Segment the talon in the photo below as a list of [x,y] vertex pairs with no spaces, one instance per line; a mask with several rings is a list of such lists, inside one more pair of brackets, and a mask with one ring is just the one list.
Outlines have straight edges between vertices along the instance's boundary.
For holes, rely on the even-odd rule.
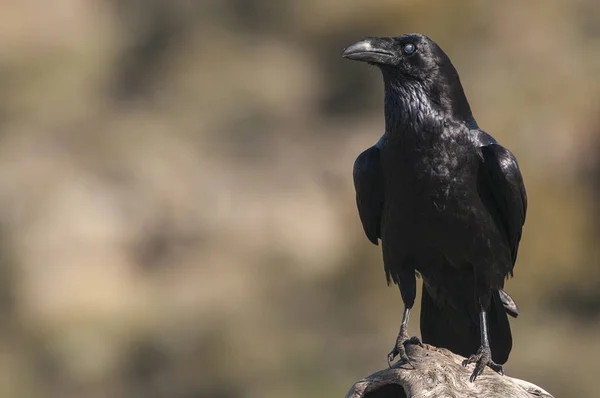
[[388,363],[388,367],[391,368],[393,360],[394,360],[397,354],[397,353],[393,352],[396,350],[393,350],[393,351],[389,353],[387,359]]
[[409,338],[405,331],[401,331],[396,339],[396,343],[392,351],[388,355],[388,365],[391,369],[392,361],[398,356],[400,356],[400,362],[409,364],[413,369],[416,369],[406,354],[406,350],[405,346],[412,344],[421,346],[422,348],[423,345],[419,338],[415,336]]
[[487,364],[493,370],[499,374],[502,375],[504,375],[504,373],[502,365],[497,364],[493,362]]
[[466,359],[462,362],[462,366],[465,367],[467,367],[469,364],[477,362],[477,357],[475,355],[471,355],[468,359]]
[[492,361],[491,356],[491,351],[489,347],[480,347],[476,354],[472,355],[461,363],[465,367],[471,363],[475,363],[475,369],[470,377],[470,381],[474,382],[478,376],[482,374],[486,366],[490,367],[493,370],[502,375],[504,375],[502,366]]
[[417,345],[421,347],[423,347],[423,343],[421,341],[417,336],[414,336],[408,339],[403,342],[404,345],[408,345],[410,344]]

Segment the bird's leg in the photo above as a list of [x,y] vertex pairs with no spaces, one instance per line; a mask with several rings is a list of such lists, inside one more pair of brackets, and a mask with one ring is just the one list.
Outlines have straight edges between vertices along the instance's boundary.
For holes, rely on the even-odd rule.
[[422,346],[422,343],[417,336],[409,337],[407,331],[410,311],[414,303],[416,295],[416,283],[415,272],[414,269],[405,271],[400,279],[399,285],[404,304],[404,308],[401,326],[393,350],[388,355],[388,364],[391,368],[391,363],[398,355],[403,363],[409,363],[412,367],[412,365],[406,353],[405,345],[412,344],[417,344]]
[[474,370],[470,378],[471,382],[474,382],[478,376],[482,373],[486,366],[488,366],[499,374],[504,375],[502,366],[492,361],[492,356],[489,341],[489,336],[487,326],[487,311],[485,310],[483,305],[481,305],[479,317],[480,319],[481,341],[481,345],[476,354],[472,355],[467,359],[463,361],[462,365],[466,367],[469,363],[475,363],[476,365]]
[[410,361],[406,353],[405,345],[412,344],[416,344],[422,346],[422,343],[417,336],[408,337],[407,328],[409,317],[410,310],[411,308],[405,305],[404,309],[402,322],[400,328],[393,350],[388,354],[388,364],[391,368],[391,362],[399,355],[401,362],[410,364],[414,367]]

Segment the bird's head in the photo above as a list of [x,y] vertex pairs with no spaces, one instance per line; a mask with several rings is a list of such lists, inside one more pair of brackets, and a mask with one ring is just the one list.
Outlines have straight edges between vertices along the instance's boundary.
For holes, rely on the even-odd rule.
[[351,44],[343,51],[342,56],[348,59],[365,62],[377,66],[382,71],[386,85],[386,90],[390,87],[399,89],[399,94],[406,93],[415,94],[427,97],[429,103],[443,114],[452,116],[470,122],[472,115],[457,72],[449,58],[435,42],[426,36],[418,33],[412,33],[395,37],[369,37]]
[[396,74],[400,77],[411,79],[426,79],[430,73],[434,73],[445,63],[451,64],[449,59],[436,43],[424,35],[414,33],[395,37],[369,37],[349,45],[341,55],[345,58],[369,63],[380,67],[384,73]]

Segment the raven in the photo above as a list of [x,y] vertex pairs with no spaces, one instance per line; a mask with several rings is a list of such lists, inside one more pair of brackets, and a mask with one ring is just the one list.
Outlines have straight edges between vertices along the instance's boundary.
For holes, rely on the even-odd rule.
[[344,50],[342,57],[378,66],[383,75],[384,93],[385,132],[376,144],[362,152],[355,161],[353,174],[359,215],[368,239],[375,244],[381,239],[384,267],[388,284],[392,281],[398,285],[404,304],[403,318],[395,346],[388,356],[388,362],[400,355],[401,360],[410,363],[405,350],[405,344],[422,344],[418,337],[409,338],[407,332],[409,314],[416,297],[416,274],[420,274],[423,280],[421,319],[421,333],[423,342],[448,349],[467,358],[462,365],[476,364],[470,380],[475,381],[487,365],[501,375],[512,346],[512,337],[507,315],[518,316],[516,304],[503,290],[505,279],[512,275],[526,214],[527,197],[520,169],[513,154],[477,126],[457,73],[449,58],[436,43],[424,35],[414,33],[395,37],[370,37],[352,44]]

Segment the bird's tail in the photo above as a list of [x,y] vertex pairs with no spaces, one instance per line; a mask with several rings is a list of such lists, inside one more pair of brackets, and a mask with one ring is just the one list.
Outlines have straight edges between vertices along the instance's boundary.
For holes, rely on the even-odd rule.
[[504,291],[503,289],[499,289],[499,296],[503,306],[505,310],[508,314],[509,315],[515,318],[517,318],[519,314],[519,309],[516,303],[509,294]]
[[[427,291],[427,287],[423,286],[422,293],[422,299],[420,319],[421,323],[421,333],[423,342],[439,347],[446,348],[459,355],[466,357],[476,353],[480,345],[480,326],[476,310],[466,311],[457,311],[449,306],[441,308],[435,303]],[[506,309],[503,304],[500,293],[496,291],[493,295],[488,315],[488,328],[493,361],[500,364],[505,363],[508,359],[512,346],[512,337]]]

